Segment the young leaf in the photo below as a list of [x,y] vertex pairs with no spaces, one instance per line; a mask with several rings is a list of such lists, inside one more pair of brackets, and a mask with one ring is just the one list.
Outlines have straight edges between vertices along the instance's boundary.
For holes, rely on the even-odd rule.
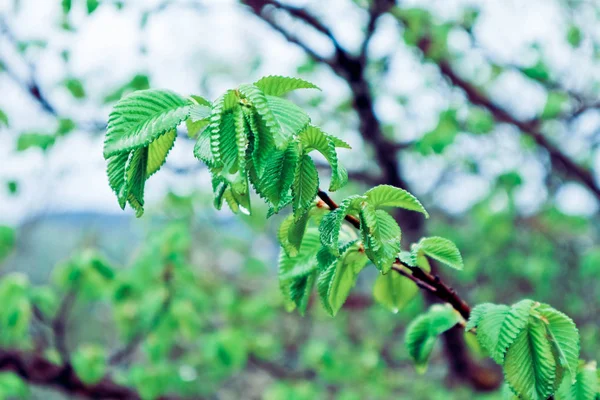
[[157,172],[164,163],[169,152],[174,145],[177,133],[175,129],[174,129],[167,132],[159,137],[148,146],[148,155],[146,177],[147,178]]
[[539,305],[531,300],[525,299],[511,306],[511,308],[505,319],[499,332],[497,345],[495,351],[491,353],[493,358],[501,365],[504,361],[505,353],[509,347],[514,341],[518,335],[527,325],[532,307]]
[[[224,124],[223,121],[227,112],[239,105],[237,102],[238,97],[234,91],[229,90],[215,101],[213,105],[209,120],[210,121],[207,129],[210,133],[210,147],[212,155],[212,160],[213,168],[219,168],[222,166],[221,151],[221,136]],[[230,139],[233,131],[233,136],[235,136],[235,126],[230,120],[226,127],[225,137]],[[230,141],[226,147],[225,148],[229,149],[231,145]],[[198,143],[195,147],[199,147]]]
[[542,322],[529,319],[528,323],[520,332],[506,353],[504,367],[506,379],[512,390],[521,398],[525,400],[546,400],[553,392],[556,364],[551,345],[546,336],[546,330]]
[[144,211],[144,190],[147,170],[148,152],[148,148],[144,147],[131,152],[126,167],[126,172],[125,183],[128,192],[127,199],[128,203],[136,212],[136,217],[140,217]]
[[104,349],[97,345],[82,345],[77,350],[73,356],[73,368],[82,381],[88,384],[93,384],[99,382],[104,376],[106,372],[107,363]]
[[213,155],[211,151],[211,133],[210,129],[206,129],[201,132],[198,138],[194,147],[194,156],[198,159],[202,161],[211,169],[215,167],[215,161]]
[[297,78],[278,76],[265,76],[253,84],[267,95],[276,96],[281,96],[291,91],[298,89],[316,89],[321,90],[317,86],[307,81]]
[[359,213],[361,203],[365,200],[364,196],[353,195],[347,198],[339,204],[339,207],[325,215],[321,221],[319,228],[321,243],[335,255],[339,255],[339,236],[343,221],[347,214],[355,216]]
[[266,163],[263,175],[260,179],[251,172],[250,176],[255,186],[257,193],[263,198],[274,208],[274,212],[278,212],[283,206],[287,204],[286,200],[293,183],[297,169],[299,156],[298,151],[297,144],[292,142],[285,151],[273,150],[271,156]]
[[253,108],[243,107],[243,111],[252,135],[249,145],[251,147],[252,159],[252,164],[256,172],[257,178],[262,178],[266,167],[275,152],[280,151],[276,149],[274,140],[269,128],[265,123],[263,119],[259,117]]
[[318,265],[317,256],[320,246],[317,229],[307,230],[297,255],[292,257],[282,251],[279,260],[279,279],[281,291],[285,299],[298,308],[301,314],[305,312],[316,278]]
[[358,251],[358,247],[353,243],[348,249],[343,249],[341,258],[337,259],[333,256],[333,260],[318,277],[317,286],[321,301],[325,309],[331,316],[335,316],[346,300],[350,291],[354,286],[356,282],[356,278],[361,269],[368,263],[368,259],[362,252]]
[[541,314],[542,320],[545,323],[550,340],[559,356],[560,365],[569,373],[569,379],[573,382],[576,377],[579,358],[579,333],[574,323],[569,317],[545,304],[541,304],[536,310]]
[[318,128],[312,125],[309,125],[300,133],[299,138],[300,143],[304,146],[304,150],[306,154],[313,150],[317,151],[323,155],[329,163],[332,169],[332,178],[329,190],[334,191],[342,187],[347,181],[348,176],[347,172],[338,162],[337,154],[334,143],[329,136],[324,133]]
[[473,309],[468,323],[465,329],[469,330],[477,326],[477,338],[479,343],[497,363],[502,364],[505,349],[498,350],[498,339],[504,323],[510,311],[510,307],[503,305],[487,304],[483,304]]
[[391,271],[386,274],[380,274],[377,278],[375,282],[373,294],[376,301],[394,313],[396,313],[404,308],[415,296],[418,292],[418,288],[413,282],[397,273]]
[[134,92],[117,102],[109,116],[107,131],[104,144],[104,156],[107,158],[118,153],[129,151],[138,148],[147,146],[153,141],[168,131],[175,129],[180,123],[188,117],[192,102],[172,92],[164,90],[143,90]]
[[213,158],[221,161],[223,165],[223,170],[227,173],[235,174],[238,170],[238,156],[237,137],[235,117],[236,111],[240,109],[240,107],[238,107],[232,111],[224,112],[220,120],[220,124],[218,134],[218,141],[212,139],[215,137],[214,130],[211,139],[211,146]]
[[244,84],[239,87],[239,92],[251,102],[260,118],[264,123],[270,133],[276,147],[280,150],[285,149],[292,137],[288,132],[284,132],[275,116],[269,106],[267,98],[263,92],[254,85]]
[[388,185],[379,185],[367,191],[365,195],[368,199],[369,203],[375,208],[386,207],[397,207],[419,212],[423,213],[428,219],[429,215],[417,198],[405,190]]
[[303,155],[299,160],[296,168],[294,180],[292,186],[292,190],[293,198],[292,202],[294,214],[296,218],[300,218],[310,207],[315,199],[318,190],[319,182],[317,170],[315,165],[311,158],[307,155]]
[[438,336],[456,325],[460,320],[460,316],[453,308],[448,305],[433,305],[426,313],[419,316],[410,323],[407,328],[405,338],[405,344],[416,365],[417,371],[421,373],[425,371],[430,354],[434,347]]
[[419,253],[421,252],[430,257],[448,266],[459,270],[463,270],[463,262],[461,254],[455,244],[450,240],[440,237],[426,237],[428,238],[423,238],[411,249],[415,258],[418,257]]
[[405,344],[411,357],[415,363],[416,368],[419,373],[424,373],[426,370],[429,357],[435,345],[437,337],[430,335],[429,326],[430,324],[428,316],[425,314],[417,317],[407,326],[405,338]]
[[362,208],[359,214],[360,218],[361,230],[365,252],[369,258],[382,273],[388,273],[390,270],[400,250],[400,243],[401,233],[400,228],[394,219],[386,212],[382,210],[376,210],[372,205],[367,203]]
[[266,96],[267,104],[276,120],[281,130],[284,134],[284,136],[290,138],[296,135],[308,125],[310,121],[309,116],[299,107],[290,101],[277,97],[271,96]]
[[581,366],[576,376],[576,380],[573,384],[572,380],[565,379],[555,395],[556,400],[596,400],[600,390],[599,382],[595,361]]
[[352,149],[352,147],[347,143],[341,139],[337,138],[337,137],[332,135],[328,135],[329,139],[333,142],[335,147],[337,148]]
[[278,231],[278,239],[283,249],[288,255],[293,257],[297,255],[310,217],[310,212],[305,214],[300,219],[296,220],[293,215],[290,215],[284,219]]

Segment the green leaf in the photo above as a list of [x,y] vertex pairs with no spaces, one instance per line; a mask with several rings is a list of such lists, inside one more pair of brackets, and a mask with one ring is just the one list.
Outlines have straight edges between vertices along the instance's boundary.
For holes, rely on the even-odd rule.
[[560,115],[565,109],[567,105],[569,100],[569,96],[562,92],[548,92],[547,99],[543,110],[541,116],[542,119],[551,119],[556,117]]
[[339,164],[335,144],[331,137],[323,132],[315,126],[309,125],[300,133],[299,138],[300,143],[304,146],[304,150],[307,155],[310,151],[315,150],[322,154],[331,166],[332,170],[332,177],[329,189],[331,191],[337,190],[347,183],[348,176],[347,171]]
[[327,312],[334,317],[342,307],[355,283],[359,272],[369,262],[364,253],[360,252],[358,246],[353,245],[349,248],[344,250],[340,259],[333,258],[334,261],[319,275],[317,285],[319,295],[322,303]]
[[437,337],[430,334],[430,322],[427,315],[421,315],[416,318],[407,326],[405,338],[405,345],[407,348],[409,354],[415,363],[418,373],[425,373],[429,357],[436,343]]
[[295,217],[299,218],[305,213],[306,213],[313,203],[317,194],[319,184],[318,173],[315,165],[311,158],[307,155],[303,155],[299,160],[296,168],[294,180],[292,186],[293,199],[292,204]]
[[548,81],[550,77],[550,73],[546,64],[543,61],[539,60],[536,64],[522,69],[523,74],[532,79],[537,81],[544,82]]
[[[237,96],[234,91],[230,90],[216,100],[213,104],[211,114],[209,118],[209,125],[207,130],[210,132],[210,147],[212,155],[212,168],[218,168],[222,165],[221,152],[222,147],[221,145],[222,135],[224,128],[224,124],[227,129],[225,132],[225,138],[229,140],[228,146],[223,146],[224,148],[231,149],[232,145],[231,141],[233,136],[235,136],[235,127],[233,121],[229,121],[229,124],[225,125],[224,121],[226,113],[238,105],[236,103]],[[198,142],[195,146],[198,147]]]
[[127,190],[127,201],[132,208],[136,211],[136,217],[141,217],[144,211],[144,192],[145,184],[148,168],[148,148],[144,147],[131,152],[125,168],[125,183]]
[[504,362],[505,354],[510,345],[515,341],[519,333],[527,326],[532,307],[539,305],[531,300],[525,299],[511,306],[510,310],[504,320],[498,336],[497,344],[494,352],[491,352],[492,358],[501,365]]
[[310,121],[309,117],[300,107],[289,101],[278,97],[270,96],[266,96],[268,106],[272,112],[284,136],[290,138],[296,135],[308,125]]
[[339,204],[338,208],[325,215],[321,221],[319,228],[321,243],[335,255],[339,255],[339,236],[343,221],[347,215],[357,216],[360,210],[361,203],[367,199],[363,196],[354,195],[347,198]]
[[9,125],[9,120],[8,116],[4,111],[0,109],[0,127],[4,126],[4,127],[8,128],[10,124]]
[[266,163],[263,175],[260,179],[251,173],[250,175],[258,194],[268,202],[273,207],[274,212],[278,212],[282,207],[286,205],[289,197],[290,190],[294,182],[295,176],[299,162],[299,158],[298,147],[296,143],[292,142],[285,151],[273,150],[270,157]]
[[68,14],[70,12],[72,5],[72,0],[61,0],[61,3],[63,11],[64,14]]
[[423,373],[426,369],[427,363],[430,355],[434,347],[438,336],[456,325],[460,320],[460,316],[450,305],[434,305],[424,314],[420,315],[411,322],[407,327],[405,338],[405,345],[416,366],[418,372]]
[[86,92],[82,81],[76,78],[69,78],[64,81],[64,84],[67,89],[75,99],[82,99],[86,97]]
[[127,198],[127,188],[125,184],[125,167],[129,157],[129,153],[121,153],[109,157],[107,165],[107,173],[110,187],[117,196],[120,207],[124,210]]
[[4,225],[0,225],[0,262],[4,261],[4,260],[12,251],[15,245],[16,241],[16,234],[14,228]]
[[433,130],[426,133],[420,138],[416,144],[416,147],[419,152],[424,155],[432,154],[442,154],[447,147],[453,143],[460,130],[460,127],[457,120],[457,109],[449,109],[440,113],[438,124]]
[[175,129],[181,122],[187,118],[191,107],[191,102],[172,92],[164,90],[144,90],[135,92],[118,101],[109,116],[107,132],[104,144],[104,156],[107,158],[116,154],[147,146],[153,141],[168,131]]
[[398,273],[391,271],[386,274],[380,274],[377,278],[375,282],[373,294],[376,301],[394,313],[396,313],[401,310],[415,297],[418,292],[418,288],[415,283],[404,277]]
[[360,218],[361,230],[365,252],[368,257],[383,274],[389,272],[400,250],[400,245],[401,233],[400,228],[394,219],[386,212],[382,210],[377,210],[370,204],[365,204],[362,208],[359,214]]
[[279,260],[279,280],[281,290],[285,299],[291,302],[303,314],[306,308],[316,278],[318,265],[317,254],[320,248],[320,245],[317,230],[313,228],[306,231],[304,237],[297,255],[291,256],[282,251]]
[[572,382],[573,382],[576,376],[580,350],[579,341],[579,333],[574,323],[569,317],[547,305],[540,305],[536,310],[541,314],[542,320],[545,324],[547,328],[547,332],[554,347],[559,357],[560,365],[567,371]]
[[470,330],[477,327],[477,338],[480,345],[497,363],[502,364],[505,350],[503,347],[502,351],[498,351],[498,339],[506,318],[510,311],[510,307],[503,305],[498,305],[487,303],[476,306],[472,311],[469,320],[465,329]]
[[66,135],[71,132],[76,128],[76,125],[74,121],[70,119],[66,118],[60,118],[58,122],[58,126],[55,133],[58,136],[62,136]]
[[495,123],[494,117],[490,113],[484,109],[477,107],[472,107],[469,112],[466,122],[466,127],[469,132],[476,134],[485,134],[490,132],[494,129]]
[[374,208],[387,207],[397,207],[419,212],[424,214],[428,219],[429,215],[417,198],[405,190],[388,185],[380,185],[368,190],[365,194],[369,202]]
[[281,96],[291,91],[298,89],[316,89],[320,90],[320,88],[310,82],[297,78],[278,76],[265,76],[253,84],[257,87],[266,95],[277,96]]
[[596,400],[600,391],[600,387],[597,372],[596,363],[592,362],[581,366],[576,376],[576,381],[572,384],[571,380],[565,379],[555,395],[556,400]]
[[278,239],[284,251],[292,257],[298,254],[310,216],[310,213],[306,213],[300,219],[296,220],[293,215],[290,215],[284,219],[278,231]]
[[529,318],[527,325],[522,329],[506,352],[504,364],[504,370],[507,382],[513,391],[521,398],[525,400],[546,400],[553,392],[556,364],[550,342],[546,339],[546,329],[542,322]]
[[347,143],[341,139],[338,138],[332,135],[328,135],[329,139],[333,142],[335,147],[337,148],[352,149],[352,147]]
[[19,135],[17,142],[17,151],[24,151],[30,148],[38,148],[45,151],[54,145],[56,139],[54,135],[50,135],[37,133],[33,132],[27,132]]
[[97,383],[105,376],[107,368],[106,352],[101,346],[88,344],[89,345],[81,345],[73,355],[72,361],[73,367],[78,376],[84,383],[91,384]]
[[583,39],[583,35],[581,29],[575,25],[571,25],[568,30],[567,35],[567,40],[570,45],[574,48],[575,48],[579,47]]
[[246,107],[243,107],[244,114],[251,132],[252,136],[249,144],[252,150],[252,163],[255,170],[257,178],[261,178],[263,175],[266,167],[274,152],[278,151],[275,147],[274,141],[269,129],[264,122],[253,110]]
[[147,179],[149,177],[159,170],[161,166],[165,163],[167,155],[174,145],[177,133],[175,129],[173,129],[160,136],[148,146],[148,155],[146,177]]
[[221,116],[218,134],[218,141],[213,140],[215,137],[214,130],[211,138],[211,146],[213,158],[221,161],[223,165],[223,170],[227,173],[233,174],[237,172],[239,166],[237,141],[236,120],[235,114],[242,111],[238,106],[235,110],[226,112]]
[[292,137],[288,132],[284,131],[270,108],[266,95],[258,88],[254,85],[244,84],[239,87],[239,92],[251,102],[260,118],[263,122],[270,133],[276,147],[281,150],[285,149],[288,145]]
[[93,13],[97,8],[99,6],[100,2],[99,0],[86,0],[86,4],[88,15]]
[[456,245],[450,240],[440,237],[428,237],[426,238],[422,238],[417,244],[413,246],[412,251],[415,258],[421,253],[422,253],[450,267],[460,270],[464,268],[462,257]]
[[205,163],[209,168],[213,168],[215,165],[213,156],[211,150],[211,145],[210,141],[211,137],[211,131],[208,129],[203,130],[198,137],[198,138],[194,147],[194,156]]

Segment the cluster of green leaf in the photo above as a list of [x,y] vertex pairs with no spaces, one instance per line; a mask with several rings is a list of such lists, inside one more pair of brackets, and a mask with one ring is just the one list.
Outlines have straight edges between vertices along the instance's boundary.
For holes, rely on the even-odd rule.
[[[211,173],[216,208],[220,209],[224,200],[232,211],[250,213],[250,187],[267,202],[272,215],[291,203],[293,212],[282,224],[278,235],[283,249],[280,261],[280,285],[291,307],[297,307],[303,314],[315,284],[325,309],[334,316],[344,303],[360,271],[370,261],[386,276],[394,263],[399,262],[401,229],[385,208],[397,207],[428,214],[419,201],[407,191],[387,185],[380,185],[359,196],[351,196],[343,201],[338,209],[325,213],[326,205],[314,202],[320,185],[316,167],[309,155],[313,150],[319,152],[329,163],[332,169],[330,191],[338,190],[347,180],[347,173],[338,161],[336,147],[349,148],[347,144],[312,125],[309,116],[296,105],[280,97],[298,88],[317,88],[314,84],[299,79],[268,75],[251,85],[242,85],[237,89],[228,91],[213,103],[198,96],[187,99],[166,91],[152,90],[135,92],[119,101],[110,115],[104,153],[108,161],[108,179],[123,208],[127,201],[141,216],[145,180],[162,165],[175,140],[177,126],[185,120],[189,136],[198,137],[193,154],[207,165]],[[414,246],[404,261],[408,266],[429,268],[425,254],[456,268],[463,268],[460,254],[452,243],[441,238],[426,238]],[[387,276],[385,284],[378,283],[377,298],[397,309],[400,302],[394,298],[401,288],[391,289],[396,280]],[[359,235],[343,231],[343,221],[350,216],[360,225]]]
[[[578,381],[579,346],[579,333],[573,321],[564,314],[547,305],[529,300],[523,300],[511,306],[499,305],[488,303],[481,304],[473,309],[466,330],[476,330],[478,342],[494,361],[502,365],[508,385],[519,398],[529,400],[544,400],[553,395],[559,387],[566,385],[567,391],[573,384],[577,392],[579,385],[588,385],[585,381]],[[573,399],[585,398],[577,396]],[[565,399],[572,398],[566,395]]]

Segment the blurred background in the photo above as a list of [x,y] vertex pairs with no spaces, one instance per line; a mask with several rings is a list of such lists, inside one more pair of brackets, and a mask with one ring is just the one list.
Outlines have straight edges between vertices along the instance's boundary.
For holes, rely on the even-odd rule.
[[[341,160],[350,172],[350,184],[333,196],[338,200],[382,182],[405,188],[416,195],[432,215],[426,222],[418,215],[398,214],[405,248],[425,234],[448,237],[460,247],[466,265],[463,272],[441,274],[471,305],[485,302],[512,303],[525,297],[548,303],[572,317],[580,329],[583,359],[598,360],[597,336],[600,293],[596,280],[600,272],[599,220],[600,180],[600,3],[594,0],[415,1],[371,0],[288,1],[262,0],[0,0],[0,305],[0,348],[33,351],[52,361],[68,354],[82,375],[109,374],[117,382],[135,388],[143,398],[286,399],[503,399],[502,378],[468,336],[453,332],[441,340],[425,373],[417,374],[402,343],[405,325],[430,303],[415,287],[407,287],[401,308],[379,303],[372,295],[375,275],[364,274],[337,318],[329,318],[314,298],[305,317],[285,311],[278,287],[276,229],[283,216],[264,219],[267,211],[256,198],[252,217],[213,209],[209,172],[192,157],[193,142],[182,131],[163,169],[147,182],[145,216],[137,220],[131,210],[121,211],[108,184],[101,149],[110,106],[131,91],[153,87],[214,98],[225,90],[270,74],[296,76],[316,83],[323,91],[298,91],[290,97],[309,112],[315,124],[350,143],[354,149],[340,151]],[[57,399],[74,397],[48,385],[29,385],[7,371],[0,374],[0,398]],[[58,333],[49,319],[65,321]],[[326,187],[328,171],[320,176]]]

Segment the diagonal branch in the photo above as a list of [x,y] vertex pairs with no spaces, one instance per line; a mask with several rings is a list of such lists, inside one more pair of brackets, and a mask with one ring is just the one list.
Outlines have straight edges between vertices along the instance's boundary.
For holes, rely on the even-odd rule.
[[441,60],[438,64],[440,71],[453,85],[462,89],[471,103],[486,108],[498,122],[508,123],[520,129],[522,133],[530,137],[542,148],[546,150],[550,157],[552,167],[560,171],[564,174],[580,181],[600,199],[600,186],[596,181],[592,173],[574,161],[567,155],[561,151],[559,147],[551,142],[540,130],[541,121],[537,119],[525,122],[518,119],[479,91],[476,87],[460,77],[446,60]]
[[[108,377],[95,384],[85,384],[70,366],[58,365],[36,353],[17,350],[0,348],[0,371],[13,372],[25,381],[31,384],[52,388],[68,395],[93,399],[139,400],[143,397],[133,389],[115,382]],[[176,397],[162,397],[163,400],[174,400]]]

